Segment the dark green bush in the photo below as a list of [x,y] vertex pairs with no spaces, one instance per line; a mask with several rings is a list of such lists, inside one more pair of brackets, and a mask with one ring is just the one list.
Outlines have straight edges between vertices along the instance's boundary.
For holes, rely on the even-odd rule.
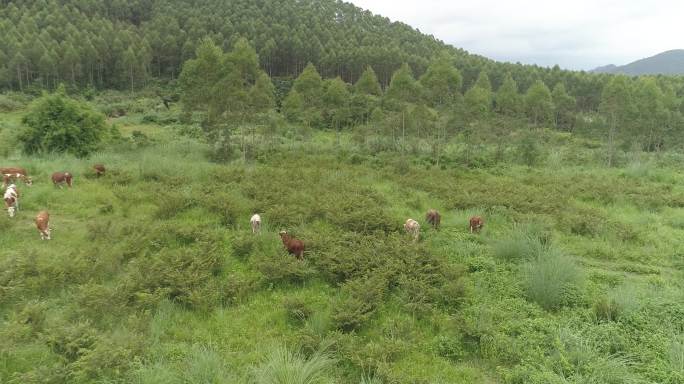
[[387,293],[387,281],[383,276],[373,275],[374,276],[364,277],[349,281],[343,285],[341,292],[341,298],[335,306],[332,315],[332,322],[335,327],[343,331],[348,332],[359,329],[374,313]]
[[314,312],[306,302],[299,298],[293,297],[286,297],[283,301],[283,306],[288,318],[291,322],[295,324],[300,325],[307,321]]
[[53,94],[47,94],[36,100],[23,120],[26,127],[18,136],[23,145],[24,151],[29,154],[56,152],[65,152],[83,158],[98,148],[106,133],[106,125],[104,116],[97,112],[88,105],[69,98],[61,90]]

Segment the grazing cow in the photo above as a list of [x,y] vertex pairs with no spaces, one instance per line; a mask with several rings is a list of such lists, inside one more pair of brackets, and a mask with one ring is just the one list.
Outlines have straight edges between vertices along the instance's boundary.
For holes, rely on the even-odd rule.
[[441,216],[438,211],[434,209],[430,209],[426,214],[426,220],[428,224],[432,225],[435,229],[439,229],[439,228],[441,221]]
[[14,167],[0,167],[0,173],[3,177],[3,188],[7,186],[11,182],[15,180],[21,180],[28,186],[32,186],[32,179],[28,176],[27,172],[24,168]]
[[103,176],[105,173],[105,166],[102,164],[96,164],[92,167],[95,171],[97,177]]
[[404,224],[404,228],[407,234],[411,235],[413,237],[414,241],[417,241],[419,237],[420,227],[419,223],[415,220],[408,218]]
[[285,230],[281,230],[279,234],[284,245],[288,252],[289,253],[295,255],[296,258],[301,260],[303,258],[303,254],[305,249],[304,243],[302,241],[292,237]]
[[258,233],[260,232],[261,222],[261,218],[259,214],[255,214],[251,217],[250,221],[251,227],[253,233]]
[[37,228],[41,236],[41,240],[50,240],[51,238],[50,233],[51,231],[49,227],[49,213],[46,211],[42,211],[38,213],[35,219],[36,228]]
[[72,187],[72,183],[73,177],[71,173],[67,172],[56,172],[52,174],[51,178],[54,185],[59,187],[62,188],[62,184],[63,184],[67,183],[68,187]]
[[3,198],[7,209],[9,217],[13,217],[18,209],[19,205],[18,203],[19,193],[14,184],[11,184],[7,189],[4,194]]
[[480,231],[484,224],[484,220],[479,216],[474,216],[470,218],[469,223],[470,231],[471,233]]

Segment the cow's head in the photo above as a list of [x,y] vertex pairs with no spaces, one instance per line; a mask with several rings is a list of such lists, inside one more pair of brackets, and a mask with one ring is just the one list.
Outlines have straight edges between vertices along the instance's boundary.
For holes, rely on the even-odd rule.
[[13,218],[15,216],[16,208],[15,206],[12,206],[8,207],[8,213],[10,218]]
[[27,175],[24,179],[25,183],[27,186],[31,186],[32,184],[32,178],[28,176]]

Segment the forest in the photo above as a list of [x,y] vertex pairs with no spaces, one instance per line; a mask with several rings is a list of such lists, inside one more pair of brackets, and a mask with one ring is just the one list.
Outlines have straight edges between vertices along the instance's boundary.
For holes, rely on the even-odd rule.
[[[0,213],[0,383],[275,384],[367,384],[432,383],[581,384],[684,383],[684,138],[684,77],[597,74],[494,61],[451,46],[413,28],[336,0],[0,0],[0,165],[25,167],[33,185],[17,180],[21,203],[14,217]],[[303,261],[289,255],[277,233],[284,230],[306,244]],[[49,210],[52,240],[42,241],[33,220],[41,210]],[[74,186],[53,186],[52,172],[71,172]],[[442,213],[442,226],[433,229],[424,218],[430,208]],[[407,234],[403,226],[408,217],[421,223],[417,240]],[[260,234],[251,233],[250,219],[256,212],[264,219]],[[485,220],[481,232],[468,230],[472,216]],[[104,175],[93,172],[94,163],[107,166]]]

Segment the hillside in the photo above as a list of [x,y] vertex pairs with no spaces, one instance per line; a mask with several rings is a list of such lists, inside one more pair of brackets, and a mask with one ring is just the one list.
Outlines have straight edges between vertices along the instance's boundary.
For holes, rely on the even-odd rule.
[[[505,144],[467,144],[466,136],[447,145],[441,166],[432,165],[429,153],[398,157],[397,152],[377,151],[346,134],[339,140],[330,133],[294,136],[297,126],[284,127],[275,138],[248,132],[235,142],[248,141],[252,149],[247,159],[222,164],[206,160],[213,147],[198,138],[194,127],[176,123],[179,110],[168,111],[154,99],[109,93],[96,97],[95,104],[106,110],[118,99],[130,107],[125,116],[109,120],[123,132],[125,140],[85,160],[54,154],[27,157],[16,151],[12,136],[25,109],[0,115],[3,164],[22,164],[35,178],[32,188],[21,185],[22,204],[17,218],[0,217],[0,382],[7,383],[300,383],[628,383],[637,382],[680,383],[684,378],[681,238],[684,234],[684,182],[681,153],[654,157],[642,152],[623,168],[601,167],[605,147],[560,133],[538,130],[535,135],[546,147],[531,146],[514,133],[498,139]],[[286,254],[276,234],[282,227],[307,243],[304,262]],[[31,220],[38,210],[48,208],[51,213],[53,240],[41,242]],[[58,189],[48,182],[53,170],[69,170],[75,174],[74,188]],[[420,241],[414,243],[400,227],[408,216],[422,224]],[[431,229],[422,219],[427,208],[436,208],[444,215],[440,230]],[[252,235],[248,219],[256,211],[265,219],[262,234]],[[468,217],[481,214],[486,224],[481,234],[468,232]],[[96,162],[107,164],[107,176],[96,179],[89,168]],[[541,165],[526,167],[531,155]],[[311,382],[287,375],[305,375]]]
[[677,50],[671,50],[621,66],[610,65],[594,69],[592,72],[599,73],[625,74],[634,76],[645,75],[684,75],[684,50],[681,49]]

